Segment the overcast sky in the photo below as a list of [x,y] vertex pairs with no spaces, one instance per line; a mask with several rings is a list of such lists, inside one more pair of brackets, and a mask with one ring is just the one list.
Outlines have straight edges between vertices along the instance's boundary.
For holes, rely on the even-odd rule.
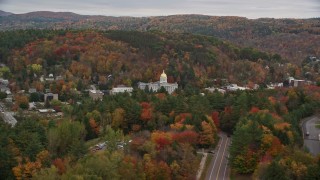
[[242,16],[250,18],[270,17],[279,18],[305,18],[320,17],[320,0],[0,0],[0,10],[16,13],[24,13],[34,11],[63,11],[74,12],[79,14],[94,15],[127,16],[154,16],[180,14],[199,14],[223,16]]

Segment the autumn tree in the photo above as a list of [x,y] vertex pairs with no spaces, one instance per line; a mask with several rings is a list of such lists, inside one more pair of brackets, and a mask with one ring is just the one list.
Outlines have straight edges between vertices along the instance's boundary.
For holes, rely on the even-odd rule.
[[190,130],[186,130],[186,131],[174,133],[172,139],[173,137],[173,140],[180,143],[197,144],[198,142],[198,135],[199,137],[198,133],[195,132]]
[[56,180],[60,178],[60,176],[59,176],[57,168],[54,166],[49,167],[51,168],[43,168],[32,177],[32,179],[39,180],[44,180],[42,179],[51,180]]
[[268,180],[278,179],[281,180],[289,180],[289,178],[286,174],[285,168],[278,164],[280,163],[275,161],[271,163],[266,170],[266,171],[262,178]]
[[117,129],[124,126],[125,124],[125,118],[124,120],[125,113],[124,109],[120,108],[117,108],[112,114],[112,127]]
[[151,120],[152,116],[152,111],[151,106],[150,104],[146,102],[142,102],[141,105],[142,109],[140,118],[142,119],[140,120],[147,121]]
[[162,149],[169,145],[173,142],[172,139],[172,134],[168,132],[158,131],[156,131],[151,134],[151,140],[157,145],[157,149]]
[[14,144],[14,142],[10,138],[10,134],[12,133],[10,125],[5,123],[4,121],[0,121],[0,169],[1,169],[0,173],[0,177],[11,179],[15,178],[13,177],[12,168],[17,165],[17,163],[15,159],[14,160],[16,154],[15,154],[13,150],[16,149],[18,152],[18,149],[13,146]]
[[5,78],[3,79],[8,79],[12,77],[12,74],[9,68],[10,67],[5,66],[3,67],[1,67],[0,70],[0,77]]
[[215,111],[212,113],[212,119],[216,127],[219,129],[220,124],[219,119],[219,112]]
[[45,128],[37,121],[33,119],[24,119],[26,120],[17,123],[15,128],[14,130],[15,134],[12,138],[15,144],[19,150],[23,157],[25,157],[32,161],[35,161],[37,157],[37,154],[43,150],[47,145],[48,139],[47,141]]
[[100,131],[99,128],[99,127],[94,119],[91,118],[89,121],[90,126],[96,135],[98,135]]
[[202,121],[201,123],[201,127],[202,131],[200,133],[199,140],[199,144],[205,147],[208,147],[214,144],[215,142],[215,141],[217,130],[211,117],[207,116],[206,115],[207,121]]
[[17,106],[23,109],[27,109],[29,106],[29,100],[27,96],[22,95],[19,95],[15,96],[15,102]]
[[35,161],[31,161],[27,158],[23,161],[19,162],[19,165],[12,168],[13,174],[15,175],[16,179],[31,179],[36,173],[40,171],[41,168],[45,168],[49,166],[50,165],[49,161],[50,162],[49,152],[45,150],[46,151],[41,151],[40,154],[39,152]]
[[48,136],[48,148],[53,155],[62,157],[68,153],[74,148],[79,149],[76,151],[84,153],[85,149],[82,149],[81,145],[85,136],[86,132],[84,127],[81,123],[77,122],[64,121],[56,127],[49,129]]
[[262,131],[259,126],[258,122],[246,119],[242,119],[237,125],[234,134],[230,148],[230,158],[231,166],[239,173],[247,174],[252,173],[255,169],[257,165],[259,157],[259,151],[261,143],[262,137]]

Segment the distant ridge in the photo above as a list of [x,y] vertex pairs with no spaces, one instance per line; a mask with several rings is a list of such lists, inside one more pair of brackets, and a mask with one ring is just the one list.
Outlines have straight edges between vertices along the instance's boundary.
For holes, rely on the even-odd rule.
[[229,41],[242,47],[252,47],[266,52],[279,54],[285,59],[299,63],[303,61],[307,56],[319,54],[320,40],[320,29],[319,22],[320,18],[300,19],[292,19],[288,18],[282,19],[269,18],[249,19],[245,17],[227,16],[215,16],[192,14],[186,14],[163,16],[139,17],[132,17],[124,16],[120,17],[96,15],[82,15],[70,12],[60,12],[38,11],[24,14],[14,14],[0,17],[0,31],[23,29],[85,29],[108,30],[141,31],[152,31],[173,32],[199,34],[203,35],[212,36]]
[[0,10],[0,16],[8,16],[14,14],[12,13]]
[[85,19],[89,16],[84,15],[80,15],[75,13],[69,12],[60,12],[42,11],[34,11],[36,12],[31,12],[23,14],[15,14],[7,18],[16,20],[21,21],[36,21],[40,19],[48,22],[52,22],[52,20],[60,22],[69,21],[78,21],[82,19]]
[[39,17],[50,18],[55,18],[70,19],[82,17],[84,17],[84,16],[71,12],[60,12],[44,11],[34,11],[36,12],[31,12],[24,14],[17,14],[17,16],[23,16],[33,18]]

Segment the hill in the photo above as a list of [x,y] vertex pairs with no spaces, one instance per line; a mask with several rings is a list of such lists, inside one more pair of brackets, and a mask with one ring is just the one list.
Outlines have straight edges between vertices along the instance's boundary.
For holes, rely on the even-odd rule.
[[14,13],[7,12],[0,10],[0,16],[8,16],[13,14]]
[[195,15],[178,15],[158,17],[144,17],[140,18],[132,17],[121,17],[91,16],[79,15],[72,13],[34,12],[30,13],[15,15],[4,17],[0,17],[1,30],[26,29],[32,28],[47,29],[87,29],[110,30],[134,30],[141,31],[158,30],[166,32],[186,32],[190,33],[214,36],[231,42],[243,47],[253,47],[266,52],[279,54],[283,57],[291,62],[299,64],[309,55],[319,55],[320,51],[320,31],[319,18],[309,19],[249,19],[241,17],[226,17]]
[[[213,85],[222,85],[226,78],[232,83],[248,84],[281,81],[287,76],[303,77],[305,70],[312,71],[310,78],[318,73],[318,57],[309,57],[303,61],[303,67],[286,62],[280,55],[263,52],[252,48],[244,48],[212,36],[152,29],[145,31],[50,30],[32,30],[0,31],[0,62],[5,63],[8,67],[1,64],[0,75],[8,81],[15,100],[14,104],[6,103],[7,108],[16,111],[17,123],[13,128],[0,120],[0,130],[1,136],[0,177],[7,179],[22,179],[26,177],[37,179],[47,179],[51,177],[58,179],[94,178],[105,179],[169,179],[195,179],[200,161],[198,152],[204,148],[210,150],[216,146],[222,146],[218,141],[219,130],[232,134],[229,163],[233,172],[246,175],[245,177],[273,179],[315,179],[319,177],[319,159],[308,154],[303,145],[303,132],[300,127],[301,119],[319,111],[320,103],[320,88],[312,85],[296,88],[279,88],[275,90],[260,89],[253,91],[239,91],[222,94],[218,92],[210,93],[198,90]],[[128,93],[106,96],[101,100],[93,100],[86,91],[91,84],[99,85],[102,91],[120,84],[135,86],[138,81],[157,81],[163,69],[168,74],[168,82],[178,82],[180,88],[171,96],[162,91],[155,93],[135,89],[130,95]],[[29,101],[39,108],[50,108],[63,112],[62,117],[56,113],[43,114],[28,110]],[[58,95],[60,100],[45,101],[42,94],[47,90]],[[22,90],[34,88],[38,91],[27,95]],[[45,78],[51,73],[56,78]],[[6,97],[2,91],[2,99]]]
[[[282,81],[286,74],[287,65],[279,67],[279,63],[284,63],[279,55],[266,53],[250,48],[241,48],[220,40],[211,36],[195,35],[184,33],[142,32],[136,31],[109,31],[105,32],[87,31],[50,31],[31,30],[27,31],[18,31],[2,32],[0,40],[2,46],[0,50],[2,58],[2,62],[8,64],[18,82],[23,82],[20,86],[24,88],[39,80],[33,77],[34,72],[29,69],[32,64],[38,64],[42,66],[44,71],[42,75],[52,74],[61,75],[74,82],[81,80],[84,84],[89,84],[93,81],[110,87],[121,84],[134,85],[139,81],[157,81],[162,70],[166,70],[169,82],[178,82],[181,87],[189,85],[200,88],[211,86],[216,78],[228,79],[232,82],[243,84],[253,83],[263,83],[271,80]],[[115,78],[111,81],[107,81],[106,77],[111,74]],[[272,68],[272,74],[266,67]],[[290,66],[291,70],[298,67]]]

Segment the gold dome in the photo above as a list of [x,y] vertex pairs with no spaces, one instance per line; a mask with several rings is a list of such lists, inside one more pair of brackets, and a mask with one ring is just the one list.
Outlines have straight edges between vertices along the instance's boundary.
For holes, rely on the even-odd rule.
[[167,78],[167,76],[164,71],[163,69],[163,72],[160,77]]

